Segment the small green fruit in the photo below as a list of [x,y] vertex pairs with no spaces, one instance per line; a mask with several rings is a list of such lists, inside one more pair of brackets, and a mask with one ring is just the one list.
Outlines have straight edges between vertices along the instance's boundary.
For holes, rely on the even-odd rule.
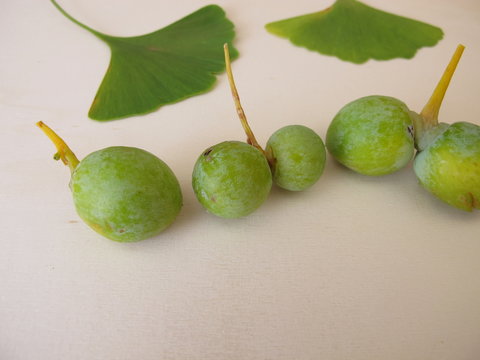
[[322,140],[314,131],[307,127],[300,125],[290,125],[277,130],[268,140],[266,149],[266,153],[273,158],[273,180],[278,186],[291,191],[301,191],[306,189],[313,185],[320,177],[324,171],[326,157],[324,144]]
[[77,213],[91,228],[109,239],[121,242],[131,242],[153,237],[162,231],[172,223],[180,211],[182,204],[182,196],[179,184],[171,169],[161,160],[152,154],[141,149],[129,147],[110,147],[92,153],[85,157],[73,171],[70,184]]
[[361,174],[375,176],[390,174],[404,167],[412,159],[414,152],[413,122],[411,112],[404,103],[394,98],[385,96],[368,96],[356,100],[343,107],[334,118],[328,129],[326,139],[326,145],[329,151],[336,160],[345,166]]
[[192,176],[192,184],[194,192],[199,202],[210,212],[218,216],[226,218],[236,218],[245,216],[256,210],[267,198],[272,185],[272,175],[267,160],[260,150],[248,144],[236,141],[226,141],[206,149],[200,156],[195,164]]
[[442,200],[453,206],[466,211],[470,211],[474,208],[480,208],[480,126],[464,122],[459,122],[451,125],[442,133],[435,138],[424,150],[418,153],[414,161],[414,170],[422,186]]
[[132,242],[142,240],[153,236],[161,232],[173,222],[182,207],[182,195],[180,186],[174,174],[164,162],[149,152],[137,148],[127,147],[110,147],[92,153],[80,161],[62,139],[52,130],[42,122],[36,123],[56,146],[57,152],[54,157],[70,167],[71,173],[70,187],[72,192],[74,203],[78,214],[93,230],[110,239],[121,242]]
[[418,151],[414,161],[414,170],[421,185],[441,200],[457,208],[467,211],[471,211],[475,208],[480,208],[480,126],[465,122],[458,122],[451,125],[444,123],[439,123],[438,116],[441,105],[453,75],[465,48],[462,44],[458,46],[437,85],[432,95],[420,114],[414,117],[416,147]]

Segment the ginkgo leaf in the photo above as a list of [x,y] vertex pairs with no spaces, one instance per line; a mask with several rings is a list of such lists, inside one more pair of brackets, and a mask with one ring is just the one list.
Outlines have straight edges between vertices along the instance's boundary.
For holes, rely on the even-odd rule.
[[[106,43],[110,47],[111,57],[109,66],[89,111],[89,117],[96,120],[112,120],[151,112],[166,104],[170,104],[207,91],[211,89],[216,79],[215,74],[225,71],[225,62],[223,54],[223,43],[231,43],[235,35],[233,23],[227,19],[224,11],[217,5],[206,6],[170,25],[154,32],[142,36],[126,37],[115,37],[101,33],[79,22],[62,9],[54,0],[50,1],[68,18]],[[235,58],[239,53],[229,44]]]
[[427,46],[434,46],[443,36],[443,31],[439,28],[419,21],[389,13],[373,8],[355,0],[337,0],[332,6],[322,11],[266,24],[266,28],[270,33],[289,39],[292,43],[326,55],[332,55],[346,61],[360,64],[370,59],[387,60],[399,57],[408,59],[413,57],[419,48]]

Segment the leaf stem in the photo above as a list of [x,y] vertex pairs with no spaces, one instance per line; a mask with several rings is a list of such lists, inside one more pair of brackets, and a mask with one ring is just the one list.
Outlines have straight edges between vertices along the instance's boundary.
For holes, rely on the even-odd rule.
[[465,48],[461,43],[457,48],[444,72],[433,93],[429,100],[422,110],[420,115],[422,116],[424,123],[424,129],[432,128],[438,124],[438,116],[439,112],[443,99],[460,59]]
[[265,155],[264,149],[259,145],[249,125],[245,114],[240,102],[240,99],[236,87],[232,71],[228,45],[226,42],[224,45],[224,51],[226,67],[226,70],[230,86],[232,95],[236,108],[236,110],[242,125],[247,136],[247,142],[251,145],[258,149]]
[[35,123],[49,138],[54,144],[57,149],[57,153],[54,155],[54,159],[57,160],[61,159],[64,164],[69,166],[72,173],[79,163],[79,160],[65,142],[49,127],[41,121]]
[[76,24],[81,27],[98,37],[103,38],[105,37],[105,34],[103,34],[95,30],[80,22],[73,17],[62,8],[56,1],[57,0],[51,0],[51,3],[67,18]]

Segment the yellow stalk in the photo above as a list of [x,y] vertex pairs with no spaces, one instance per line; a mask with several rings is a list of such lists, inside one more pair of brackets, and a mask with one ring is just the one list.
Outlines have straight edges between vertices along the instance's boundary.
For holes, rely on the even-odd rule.
[[49,127],[41,121],[35,123],[47,136],[53,143],[57,149],[57,152],[54,157],[56,160],[61,159],[64,164],[69,166],[72,173],[79,163],[79,160],[65,142]]
[[232,95],[236,108],[236,110],[242,125],[247,136],[247,142],[258,149],[264,154],[264,151],[257,141],[249,125],[245,114],[240,102],[240,99],[236,87],[231,67],[230,55],[229,54],[228,44],[224,44],[224,51],[226,67],[226,70],[230,86]]
[[443,74],[432,95],[427,103],[423,109],[421,115],[424,120],[425,128],[430,128],[438,124],[438,116],[439,112],[443,99],[460,59],[465,48],[461,43],[457,48]]

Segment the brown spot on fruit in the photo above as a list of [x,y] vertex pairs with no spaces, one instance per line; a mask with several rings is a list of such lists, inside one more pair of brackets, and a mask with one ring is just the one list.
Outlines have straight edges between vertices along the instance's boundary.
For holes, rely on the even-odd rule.
[[408,126],[407,129],[408,132],[413,139],[414,137],[414,127],[412,126]]
[[204,158],[205,156],[205,161],[209,162],[210,160],[211,162],[212,158],[210,155],[213,150],[214,149],[210,148],[206,150],[203,154]]
[[469,192],[468,194],[470,195],[471,203],[471,207],[474,208],[479,209],[480,207],[480,203],[479,199],[476,199],[473,193]]
[[100,225],[95,223],[89,222],[88,224],[96,231],[101,234],[104,234],[105,233],[104,228]]

